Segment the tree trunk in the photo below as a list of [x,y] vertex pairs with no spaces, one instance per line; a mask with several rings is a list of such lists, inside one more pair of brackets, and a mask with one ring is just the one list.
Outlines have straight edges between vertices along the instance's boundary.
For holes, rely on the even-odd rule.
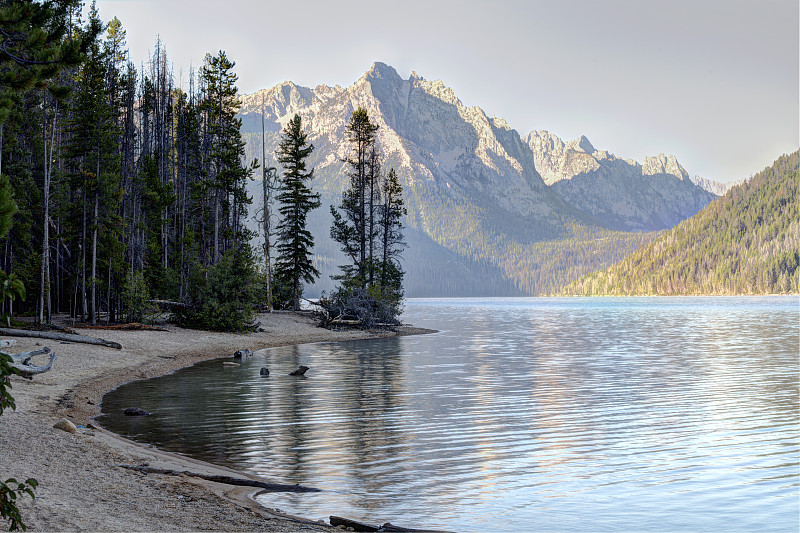
[[262,111],[261,115],[262,131],[262,177],[263,199],[263,222],[264,244],[265,264],[267,279],[267,311],[272,312],[272,281],[270,249],[270,229],[271,222],[270,218],[271,176],[271,168],[268,168],[266,163],[265,140],[264,98],[262,93]]
[[[97,249],[98,227],[99,191],[96,190],[94,200],[93,217],[92,254],[91,279],[91,295],[90,310],[91,314],[90,323],[92,325],[96,325],[97,313],[96,284],[97,276]],[[99,175],[99,160],[98,162],[98,177]]]
[[0,328],[0,334],[10,336],[30,338],[39,338],[69,342],[83,343],[103,346],[118,349],[122,349],[122,345],[116,342],[88,336],[76,334],[56,333],[52,332],[24,330],[8,328]]
[[43,227],[42,250],[40,273],[39,312],[38,320],[40,324],[45,322],[49,323],[51,318],[51,307],[50,288],[51,284],[50,273],[49,215],[50,197],[50,188],[52,173],[52,165],[58,109],[56,102],[53,120],[49,151],[48,155],[46,106],[43,112],[43,152],[44,156],[43,205]]
[[86,235],[87,231],[86,195],[85,187],[84,185],[82,212],[82,226],[81,249],[81,321],[85,323],[88,312],[86,289],[86,247],[87,239]]

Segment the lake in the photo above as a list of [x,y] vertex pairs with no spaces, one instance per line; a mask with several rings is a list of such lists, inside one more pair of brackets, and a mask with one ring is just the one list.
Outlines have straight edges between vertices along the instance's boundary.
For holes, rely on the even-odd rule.
[[[238,367],[223,367],[217,359],[162,377],[128,384],[105,396],[100,424],[136,441],[285,482],[321,488],[325,492],[258,496],[263,505],[318,520],[335,514],[367,522],[466,532],[519,531],[797,531],[800,514],[800,416],[798,372],[798,297],[679,297],[673,298],[555,298],[411,299],[406,304],[403,321],[442,331],[438,334],[368,341],[314,344],[261,350]],[[120,412],[135,405],[155,414],[131,419]],[[286,375],[301,364],[311,367],[304,379]],[[264,365],[272,371],[268,378],[258,375]]]

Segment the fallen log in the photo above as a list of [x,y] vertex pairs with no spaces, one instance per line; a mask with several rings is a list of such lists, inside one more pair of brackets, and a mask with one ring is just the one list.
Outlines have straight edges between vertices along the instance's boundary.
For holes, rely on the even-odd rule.
[[329,519],[331,525],[335,527],[342,526],[346,528],[352,528],[353,531],[360,532],[391,532],[422,533],[449,533],[444,531],[431,530],[407,528],[393,525],[388,522],[380,526],[376,526],[337,516],[330,516]]
[[[41,349],[25,352],[18,354],[10,354],[4,351],[0,351],[3,355],[9,356],[12,360],[9,366],[19,371],[19,375],[30,380],[35,375],[50,371],[57,357],[55,353],[51,353],[50,347],[45,347]],[[49,354],[50,354],[50,360],[48,364],[41,366],[37,366],[30,363],[31,358],[37,355]]]
[[70,327],[58,325],[58,324],[51,323],[47,325],[50,328],[55,329],[64,333],[73,334],[78,334],[75,330]]
[[331,515],[328,520],[333,527],[337,527],[341,526],[345,528],[352,528],[353,531],[360,532],[376,532],[379,530],[377,526],[366,524],[349,519]]
[[148,331],[160,331],[165,332],[170,330],[160,327],[138,323],[126,323],[124,324],[105,325],[87,326],[83,327],[86,329],[111,330],[126,330],[137,331],[141,330]]
[[190,306],[187,304],[182,302],[166,300],[156,299],[152,299],[148,302],[169,307],[189,308]]
[[26,330],[7,328],[0,328],[0,334],[19,337],[35,338],[39,338],[69,342],[83,343],[104,346],[122,350],[122,345],[116,342],[108,341],[103,339],[76,334],[59,333],[40,331]]
[[262,323],[259,321],[254,324],[246,326],[245,325],[244,331],[246,331],[257,332],[260,327],[261,327]]
[[320,489],[298,485],[289,485],[269,483],[261,481],[242,478],[236,478],[229,476],[204,474],[187,471],[180,471],[168,469],[162,469],[144,466],[140,466],[121,464],[116,466],[123,468],[140,472],[147,474],[151,473],[177,476],[182,475],[199,478],[209,481],[238,486],[243,486],[259,488],[264,491],[275,492],[323,492]]

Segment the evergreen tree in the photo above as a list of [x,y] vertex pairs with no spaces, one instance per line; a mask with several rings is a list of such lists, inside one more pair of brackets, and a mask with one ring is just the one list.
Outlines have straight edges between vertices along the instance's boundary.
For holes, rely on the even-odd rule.
[[383,201],[380,207],[379,225],[380,231],[381,258],[379,268],[379,291],[381,298],[395,308],[395,314],[399,314],[399,306],[403,296],[403,283],[404,272],[399,262],[400,255],[406,244],[403,237],[402,228],[402,217],[407,214],[402,196],[402,187],[394,169],[391,168],[382,185],[383,193]]
[[354,318],[367,327],[377,323],[395,323],[401,310],[403,291],[403,272],[398,259],[404,247],[401,218],[405,213],[402,197],[402,190],[394,168],[383,178],[375,136],[378,126],[371,123],[366,111],[360,107],[353,114],[347,128],[347,136],[351,146],[351,155],[344,161],[349,165],[350,187],[342,193],[342,201],[338,209],[331,207],[333,222],[330,232],[331,238],[338,242],[351,263],[340,266],[341,274],[333,278],[342,282],[330,297],[322,300],[331,316],[346,316]]
[[[81,194],[80,210],[81,228],[82,272],[81,276],[82,314],[88,314],[90,324],[95,325],[99,311],[99,287],[101,254],[107,259],[112,257],[109,248],[115,248],[114,243],[119,240],[119,223],[116,217],[120,200],[120,155],[118,151],[118,131],[115,110],[112,106],[106,83],[108,74],[109,55],[97,40],[89,46],[85,62],[78,70],[69,126],[72,137],[68,152],[73,161],[73,188]],[[100,24],[97,11],[91,8],[89,26]],[[105,254],[100,248],[106,244]],[[86,257],[87,250],[91,256]]]
[[378,189],[376,183],[379,172],[378,159],[375,144],[375,136],[378,126],[372,124],[366,111],[361,107],[354,111],[346,128],[347,138],[352,148],[351,155],[344,160],[349,166],[350,187],[342,193],[342,201],[338,210],[331,206],[333,221],[331,229],[331,238],[340,244],[342,251],[351,259],[351,264],[341,266],[342,274],[336,278],[341,280],[346,285],[366,289],[369,281],[374,279],[374,256],[373,258],[375,233],[374,214],[376,193]]
[[[87,35],[85,41],[78,35],[70,36],[69,15],[80,5],[80,1],[52,1],[36,2],[11,0],[0,3],[0,238],[4,238],[10,229],[11,219],[17,208],[12,196],[12,185],[2,174],[3,139],[5,124],[21,99],[19,94],[35,87],[43,87],[65,67],[78,64],[84,44],[94,39],[94,35]],[[0,516],[8,520],[10,530],[25,529],[25,525],[15,501],[17,497],[27,493],[33,498],[37,482],[33,478],[20,483],[14,479],[0,480]],[[15,408],[14,400],[8,391],[11,385],[6,383],[6,376],[12,373],[7,356],[0,354],[0,415],[6,407]],[[24,286],[17,278],[10,283],[24,294]],[[63,91],[53,86],[52,92],[64,95]],[[16,278],[16,273],[11,273],[6,279]],[[24,173],[31,175],[29,167]]]
[[313,179],[313,169],[306,171],[306,160],[313,151],[313,145],[307,142],[307,134],[302,131],[302,121],[299,115],[295,115],[288,123],[282,135],[282,139],[276,154],[284,170],[277,199],[281,205],[278,210],[281,219],[277,227],[277,244],[276,277],[278,281],[291,287],[292,309],[299,310],[299,302],[302,292],[302,282],[312,283],[319,274],[312,261],[313,235],[305,228],[308,212],[320,206],[319,193],[313,193],[307,183]]
[[200,72],[201,81],[205,90],[205,97],[202,104],[205,116],[206,138],[208,149],[207,170],[209,190],[211,197],[211,218],[213,222],[212,262],[216,263],[224,252],[236,243],[247,242],[251,236],[242,221],[247,212],[247,205],[253,201],[246,194],[246,181],[255,169],[246,167],[242,163],[245,153],[245,145],[240,132],[241,120],[236,118],[239,105],[236,84],[238,77],[232,70],[236,63],[229,60],[225,52],[220,50],[217,56],[206,55],[204,64]]
[[13,190],[10,184],[7,176],[0,174],[0,236],[5,236],[11,228],[13,217],[18,212],[18,207],[13,195]]
[[255,266],[249,241],[253,233],[245,227],[243,219],[252,200],[246,193],[246,183],[257,164],[243,166],[244,146],[240,131],[241,121],[235,117],[239,105],[235,83],[238,77],[231,71],[235,63],[229,60],[223,50],[216,56],[207,55],[200,71],[200,92],[196,109],[178,95],[180,116],[176,117],[177,131],[187,136],[178,143],[179,175],[184,182],[175,198],[185,203],[180,212],[185,225],[180,257],[187,263],[181,267],[186,271],[186,293],[184,299],[190,306],[175,315],[182,325],[210,329],[241,330],[252,318],[257,300]]

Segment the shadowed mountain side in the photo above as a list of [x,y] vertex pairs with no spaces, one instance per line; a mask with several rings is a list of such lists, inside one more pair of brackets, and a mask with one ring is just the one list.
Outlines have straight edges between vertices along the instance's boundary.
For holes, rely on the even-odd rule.
[[798,207],[798,168],[800,164],[800,151],[780,157],[774,164],[743,184],[733,187],[698,214],[682,222],[630,256],[608,268],[588,275],[565,288],[563,294],[592,295],[773,294],[797,293],[800,256],[800,215]]
[[619,179],[620,174],[614,175],[606,171],[591,173],[581,173],[567,180],[560,180],[551,186],[559,195],[577,208],[594,216],[600,225],[612,229],[623,231],[655,231],[672,227],[701,210],[715,197],[712,193],[705,191],[698,191],[698,187],[688,180],[681,180],[670,174],[656,174],[625,180]]

